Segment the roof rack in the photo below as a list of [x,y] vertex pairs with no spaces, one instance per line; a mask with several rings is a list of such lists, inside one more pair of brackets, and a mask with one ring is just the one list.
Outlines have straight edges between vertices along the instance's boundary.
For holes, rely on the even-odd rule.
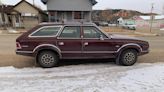
[[73,24],[80,25],[82,24],[87,25],[93,25],[95,23],[89,22],[82,22],[84,21],[76,22],[72,21],[74,22],[67,22],[61,21],[63,22],[45,22],[38,24],[41,25],[51,24],[54,25],[69,25]]

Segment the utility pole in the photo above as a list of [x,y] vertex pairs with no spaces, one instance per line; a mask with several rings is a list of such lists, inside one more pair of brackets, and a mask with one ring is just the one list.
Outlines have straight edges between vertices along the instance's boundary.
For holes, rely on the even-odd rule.
[[164,4],[163,2],[162,14],[164,15]]
[[153,19],[153,13],[152,15],[154,8],[154,3],[152,3],[151,6],[151,11],[150,24],[150,32],[152,32],[153,21],[154,17]]
[[35,1],[33,0],[33,5],[35,5]]

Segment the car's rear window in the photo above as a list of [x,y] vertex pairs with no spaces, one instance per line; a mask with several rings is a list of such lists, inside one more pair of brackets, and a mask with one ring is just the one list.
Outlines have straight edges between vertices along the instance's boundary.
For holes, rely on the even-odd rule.
[[30,35],[31,36],[33,37],[38,36],[44,36],[42,37],[47,36],[53,36],[57,35],[57,34],[61,27],[43,27],[39,29]]

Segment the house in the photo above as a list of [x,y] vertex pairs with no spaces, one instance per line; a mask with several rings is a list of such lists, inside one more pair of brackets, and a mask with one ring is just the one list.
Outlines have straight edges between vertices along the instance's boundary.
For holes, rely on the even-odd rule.
[[49,21],[52,22],[67,21],[85,21],[90,22],[91,20],[91,14],[92,8],[97,2],[94,0],[41,0],[43,3],[47,5],[47,8],[49,17]]
[[121,26],[126,24],[130,24],[135,25],[136,24],[134,19],[132,18],[123,18],[121,17],[117,20],[119,25]]
[[0,26],[5,26],[3,25],[10,26],[12,25],[11,20],[11,16],[13,15],[14,17],[14,12],[17,13],[19,13],[11,8],[13,8],[13,6],[11,5],[0,5]]
[[133,19],[135,20],[137,27],[147,28],[150,27],[151,23],[152,22],[153,29],[154,28],[164,28],[164,15],[154,15],[153,17],[153,21],[152,21],[152,17],[150,16],[134,16]]
[[45,18],[47,14],[42,11],[42,10],[31,4],[25,0],[23,0],[21,1],[15,5],[14,6],[2,5],[1,4],[0,12],[1,14],[0,18],[0,22],[1,26],[3,24],[4,26],[4,24],[10,27],[23,28],[31,28],[40,23],[41,22],[43,22],[47,19],[43,19]]

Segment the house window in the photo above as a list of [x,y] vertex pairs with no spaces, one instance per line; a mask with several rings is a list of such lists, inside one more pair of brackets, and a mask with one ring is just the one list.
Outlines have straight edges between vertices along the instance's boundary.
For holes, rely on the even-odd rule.
[[74,12],[74,19],[84,19],[84,13],[82,12]]
[[49,12],[50,17],[50,21],[53,22],[57,21],[56,20],[56,16],[57,12]]

